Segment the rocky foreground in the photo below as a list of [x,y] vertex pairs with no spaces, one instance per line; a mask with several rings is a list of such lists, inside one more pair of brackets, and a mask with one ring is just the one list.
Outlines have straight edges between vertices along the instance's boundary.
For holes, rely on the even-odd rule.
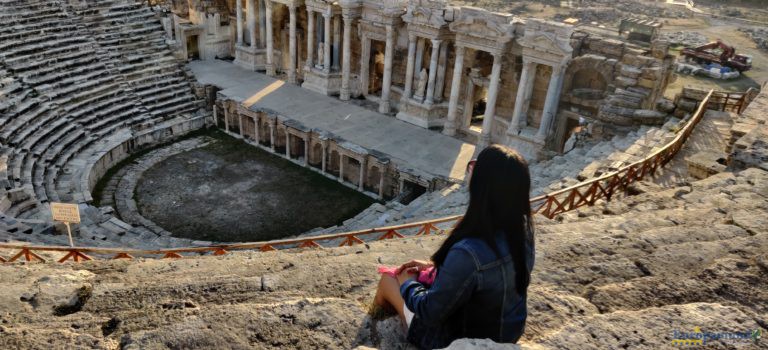
[[[335,249],[268,252],[239,252],[220,257],[201,257],[176,260],[99,261],[80,264],[17,264],[0,266],[0,348],[45,349],[67,345],[73,348],[140,349],[229,348],[241,349],[297,348],[348,349],[358,347],[407,348],[396,318],[368,313],[378,277],[374,269],[381,264],[397,264],[411,258],[426,258],[438,246],[441,236],[381,242]],[[536,265],[529,294],[529,320],[521,348],[593,349],[626,348],[654,349],[672,348],[673,332],[693,332],[695,326],[706,332],[741,332],[768,329],[768,172],[751,168],[738,174],[724,173],[681,187],[666,189],[643,183],[631,189],[629,198],[569,213],[552,222],[538,216]],[[728,349],[765,348],[767,339],[760,343],[708,340],[709,347]],[[464,339],[453,348],[477,346],[496,348],[496,344]]]

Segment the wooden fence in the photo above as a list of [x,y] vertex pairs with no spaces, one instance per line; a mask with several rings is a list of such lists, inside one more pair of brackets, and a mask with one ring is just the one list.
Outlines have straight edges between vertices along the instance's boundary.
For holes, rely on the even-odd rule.
[[[364,237],[370,240],[381,240],[443,233],[446,229],[437,225],[452,225],[462,217],[458,215],[400,225],[391,226],[334,234],[260,242],[213,245],[209,246],[150,250],[107,248],[21,245],[13,244],[0,244],[0,249],[18,250],[18,253],[7,259],[0,257],[0,262],[12,263],[21,260],[46,262],[38,253],[43,252],[58,252],[66,254],[58,262],[72,261],[77,262],[92,260],[95,255],[113,259],[130,259],[138,257],[182,258],[182,254],[203,254],[222,255],[234,250],[256,250],[261,252],[290,248],[319,248],[337,246],[349,246],[365,243]],[[551,219],[560,214],[585,206],[595,204],[599,199],[611,200],[615,195],[626,191],[629,185],[642,180],[666,164],[677,154],[705,113],[714,93],[710,91],[686,124],[668,144],[642,160],[626,166],[616,171],[562,190],[536,197],[531,199],[532,208],[535,213]],[[745,98],[741,97],[736,107],[739,112],[745,108]],[[725,106],[730,97],[726,96]]]

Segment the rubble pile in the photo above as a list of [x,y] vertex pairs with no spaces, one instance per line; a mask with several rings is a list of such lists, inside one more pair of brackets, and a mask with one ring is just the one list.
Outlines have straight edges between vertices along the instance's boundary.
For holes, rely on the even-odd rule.
[[556,15],[554,19],[558,21],[562,21],[568,18],[575,18],[579,19],[580,23],[591,23],[595,22],[600,23],[609,23],[616,22],[622,15],[617,9],[610,7],[590,7],[586,8],[580,8],[571,10],[567,15]]
[[687,47],[697,47],[702,46],[708,43],[709,41],[707,37],[700,33],[696,32],[679,31],[677,32],[669,32],[661,34],[661,38],[668,41],[672,45],[682,46]]
[[687,18],[691,17],[691,13],[687,11],[644,3],[640,3],[636,1],[618,0],[590,0],[580,2],[579,7],[572,9],[568,15],[556,15],[554,20],[563,20],[570,17],[577,18],[583,23],[599,22],[600,23],[612,23],[617,22],[624,17],[647,17],[656,19],[659,18]]
[[738,30],[742,32],[749,37],[756,43],[757,47],[765,51],[768,51],[768,29],[764,28],[741,28]]

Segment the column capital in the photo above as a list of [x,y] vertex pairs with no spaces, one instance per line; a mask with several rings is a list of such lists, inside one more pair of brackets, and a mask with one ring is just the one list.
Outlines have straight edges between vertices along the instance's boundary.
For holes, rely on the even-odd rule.
[[528,66],[531,68],[532,68],[538,65],[539,63],[526,56],[522,56],[523,60],[523,64],[524,66]]
[[556,66],[552,66],[552,75],[554,76],[561,75],[563,74],[565,70],[565,66],[563,65],[558,65]]
[[327,19],[332,16],[331,15],[331,14],[327,12],[321,12],[322,17],[325,17],[323,18]]
[[438,39],[430,39],[431,43],[433,44],[433,48],[431,49],[435,50],[435,47],[439,46],[443,41],[444,40]]
[[265,7],[267,10],[271,10],[272,8],[272,1],[270,0],[263,0],[265,5]]
[[360,10],[356,9],[354,9],[346,8],[342,6],[342,17],[346,20],[352,20],[356,19],[360,17]]
[[414,42],[416,41],[418,37],[416,33],[411,32],[410,31],[408,36],[409,38],[409,42]]

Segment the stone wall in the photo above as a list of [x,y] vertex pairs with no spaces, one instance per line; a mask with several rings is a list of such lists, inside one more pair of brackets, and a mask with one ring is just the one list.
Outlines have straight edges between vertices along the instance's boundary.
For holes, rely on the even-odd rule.
[[[216,124],[230,135],[240,138],[253,145],[291,160],[295,163],[337,180],[347,186],[377,199],[393,199],[407,191],[405,182],[422,187],[429,192],[449,185],[449,181],[408,168],[401,168],[400,161],[380,152],[362,147],[323,130],[310,129],[298,121],[267,110],[254,111],[222,97],[215,104]],[[260,130],[257,135],[254,130]],[[290,143],[286,142],[289,137]]]
[[768,170],[768,112],[768,92],[764,87],[762,92],[755,98],[739,118],[736,120],[732,129],[732,140],[733,146],[731,152],[730,166],[736,170],[741,170],[752,167]]
[[[440,129],[449,135],[460,134],[467,139],[481,143],[509,143],[510,138],[521,134],[524,142],[537,144],[534,148],[548,147],[556,151],[564,136],[567,119],[577,116],[609,125],[628,126],[663,123],[666,113],[655,111],[657,103],[670,81],[673,58],[667,53],[668,45],[665,41],[652,41],[650,48],[642,48],[602,33],[533,18],[525,19],[475,8],[451,6],[447,1],[405,0],[376,1],[252,0],[257,4],[263,1],[271,3],[275,72],[291,81],[327,95],[338,95],[344,100],[354,97],[363,97],[376,104],[381,112],[422,127]],[[344,51],[349,63],[340,58],[340,66],[325,72],[320,63],[317,74],[307,70],[308,46],[312,47],[313,63],[318,62],[319,31],[324,32],[321,17],[314,21],[314,29],[309,30],[308,11],[344,22],[349,21],[349,48],[332,40],[335,50]],[[532,90],[523,107],[518,106],[525,61],[536,61],[529,84]],[[478,100],[486,102],[486,115],[480,132],[470,126],[469,119]],[[572,83],[577,73],[580,80],[594,81],[595,89]],[[264,44],[260,42],[254,55],[262,55],[258,62],[267,62]],[[295,8],[295,34],[290,31],[289,8]],[[222,17],[236,18],[235,6],[230,5]],[[500,69],[498,76],[493,78],[494,57],[498,57]],[[250,68],[272,73],[264,64],[252,64]],[[296,38],[295,56],[291,58],[290,35]],[[457,75],[457,53],[461,47],[464,55]],[[431,62],[432,58],[435,45],[440,47],[439,58]],[[419,69],[438,71],[429,73],[429,85]],[[427,92],[422,97],[416,89],[425,86]],[[292,59],[296,61],[294,72],[291,67]],[[457,90],[452,103],[452,88]],[[235,41],[237,35],[230,35],[230,40]],[[386,34],[391,28],[391,40]],[[487,101],[493,95],[491,107]],[[564,108],[570,113],[558,113]],[[553,66],[558,74],[553,76]]]

